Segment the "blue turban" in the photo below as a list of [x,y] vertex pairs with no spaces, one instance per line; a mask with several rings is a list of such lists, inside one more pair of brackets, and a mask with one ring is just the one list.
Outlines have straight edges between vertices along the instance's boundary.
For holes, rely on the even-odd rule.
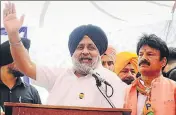
[[76,49],[79,43],[83,38],[86,35],[93,41],[99,51],[100,55],[101,55],[106,51],[108,44],[107,36],[106,35],[104,31],[99,27],[89,24],[90,25],[83,25],[76,28],[72,31],[69,37],[68,45],[71,56],[72,56]]

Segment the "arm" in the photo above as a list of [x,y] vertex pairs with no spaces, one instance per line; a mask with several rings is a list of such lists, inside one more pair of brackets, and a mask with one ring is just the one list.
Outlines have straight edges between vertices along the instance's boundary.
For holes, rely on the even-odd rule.
[[11,42],[11,48],[10,46],[12,56],[14,61],[19,69],[25,74],[33,79],[36,79],[36,66],[31,60],[28,53],[21,42],[19,42],[20,40],[19,34],[19,30],[23,23],[24,17],[23,15],[20,19],[19,21],[16,16],[16,12],[15,5],[13,3],[7,2],[9,3],[5,4],[5,7],[3,11],[3,20],[4,26],[8,34],[9,40],[10,44]]

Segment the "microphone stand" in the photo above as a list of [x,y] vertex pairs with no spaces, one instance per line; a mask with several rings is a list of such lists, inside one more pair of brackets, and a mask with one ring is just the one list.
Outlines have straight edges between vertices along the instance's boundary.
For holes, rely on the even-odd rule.
[[[99,90],[103,96],[104,96],[107,101],[111,106],[112,108],[116,108],[114,104],[112,102],[109,97],[113,96],[112,95],[108,97],[107,94],[103,94],[105,93],[104,87],[103,89],[102,85],[102,81],[101,81],[96,77],[94,77],[96,81],[96,85]],[[113,92],[113,89],[111,85],[112,90]],[[105,84],[106,86],[107,88],[107,84]],[[107,93],[107,91],[105,92]],[[107,89],[106,88],[106,90],[107,90]]]

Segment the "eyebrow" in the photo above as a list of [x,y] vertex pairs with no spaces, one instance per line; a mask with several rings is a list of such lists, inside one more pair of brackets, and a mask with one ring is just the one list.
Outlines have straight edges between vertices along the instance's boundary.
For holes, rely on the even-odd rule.
[[[86,45],[84,43],[80,43],[77,45]],[[93,43],[88,43],[88,45],[92,45],[95,46]]]
[[96,47],[96,45],[92,44],[88,44],[88,46],[91,46]]

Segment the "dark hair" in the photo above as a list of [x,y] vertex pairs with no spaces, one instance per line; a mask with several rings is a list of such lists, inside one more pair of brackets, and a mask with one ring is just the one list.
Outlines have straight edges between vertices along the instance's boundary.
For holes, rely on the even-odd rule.
[[175,60],[176,62],[176,48],[172,47],[169,47],[169,51],[168,62],[173,61]]
[[137,53],[139,56],[139,51],[142,46],[147,45],[151,47],[160,51],[160,60],[162,60],[165,56],[167,60],[169,55],[169,50],[167,46],[165,41],[164,41],[160,38],[155,35],[156,34],[151,34],[149,35],[143,34],[143,36],[142,36],[137,44]]

